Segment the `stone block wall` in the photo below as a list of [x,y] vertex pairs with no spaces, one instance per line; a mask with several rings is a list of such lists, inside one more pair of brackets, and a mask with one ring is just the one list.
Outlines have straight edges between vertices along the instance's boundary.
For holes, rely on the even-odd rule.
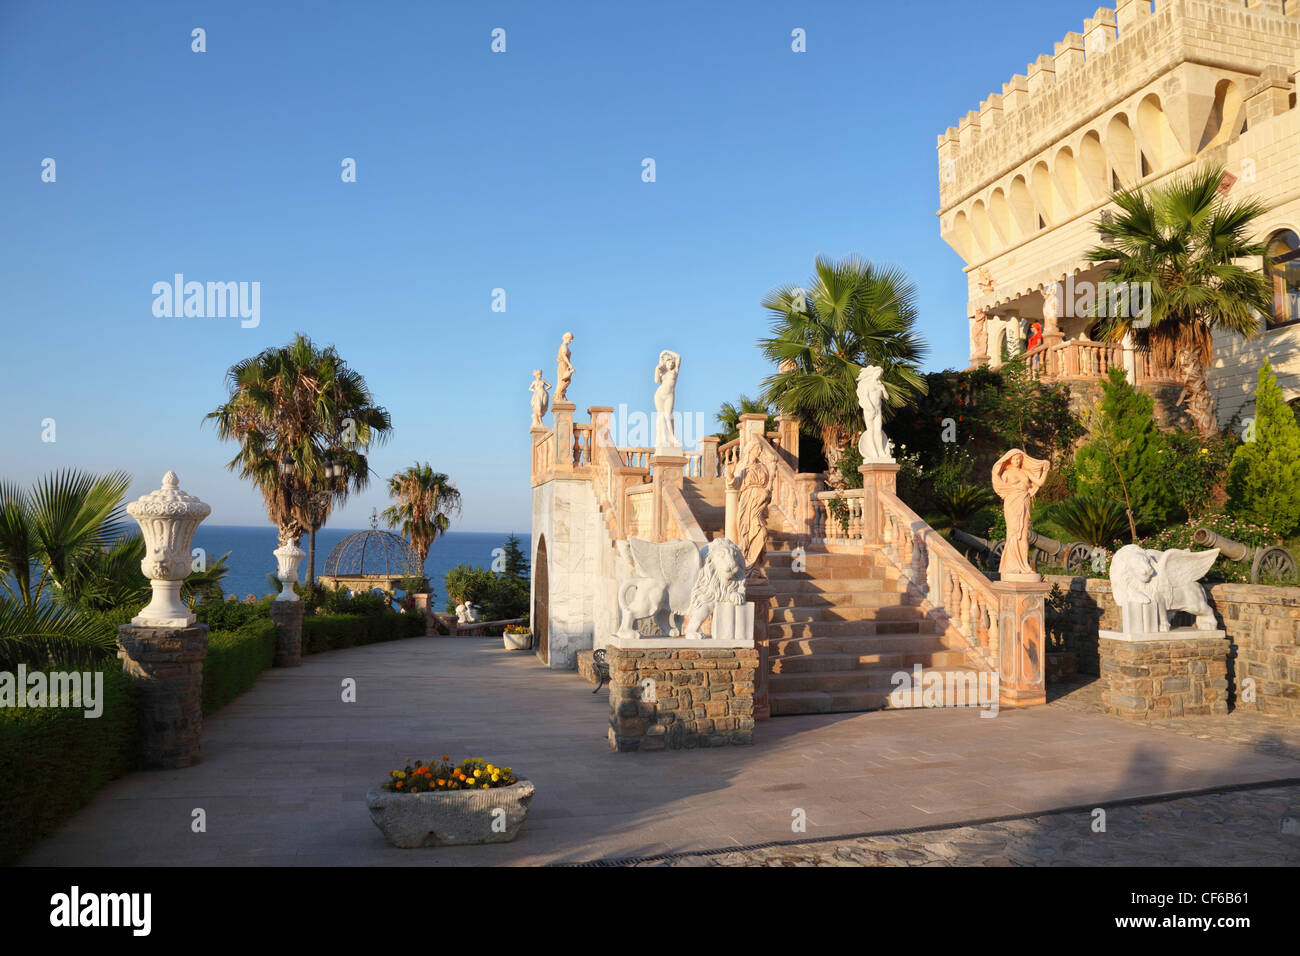
[[662,640],[668,646],[627,648],[612,646],[606,648],[611,671],[609,740],[611,748],[620,751],[672,750],[747,744],[753,743],[755,687],[759,653],[755,647],[708,647],[702,640]]
[[[1213,584],[1208,590],[1210,603],[1232,646],[1227,663],[1230,697],[1234,707],[1267,713],[1300,717],[1300,588],[1241,584]],[[1045,581],[1058,584],[1070,594],[1072,607],[1065,624],[1067,648],[1076,652],[1080,673],[1099,674],[1098,629],[1120,630],[1121,623],[1108,580],[1061,576],[1046,576]],[[1253,679],[1253,688],[1246,694],[1246,678]]]
[[1226,715],[1228,687],[1227,670],[1228,641],[1223,637],[1213,637],[1137,642],[1130,642],[1101,637],[1100,642],[1100,666],[1103,683],[1102,703],[1107,712],[1130,719],[1158,719],[1186,716]]

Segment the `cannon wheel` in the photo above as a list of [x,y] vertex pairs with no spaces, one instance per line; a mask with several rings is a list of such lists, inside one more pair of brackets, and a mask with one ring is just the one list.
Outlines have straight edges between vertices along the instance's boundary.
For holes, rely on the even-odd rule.
[[1092,556],[1092,548],[1085,543],[1076,541],[1069,544],[1066,551],[1065,568],[1068,572],[1080,572],[1088,569]]
[[1260,583],[1261,579],[1265,579],[1270,583],[1279,583],[1294,584],[1300,582],[1300,575],[1295,558],[1286,550],[1280,547],[1261,548],[1256,554],[1251,569],[1251,583]]

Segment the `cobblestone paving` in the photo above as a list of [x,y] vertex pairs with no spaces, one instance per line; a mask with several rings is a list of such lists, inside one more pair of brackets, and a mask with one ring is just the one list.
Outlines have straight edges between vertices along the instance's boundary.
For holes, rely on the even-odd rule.
[[1107,808],[1104,832],[1093,832],[1091,813],[1063,813],[980,825],[875,837],[646,861],[636,866],[1127,866],[1150,865],[1185,866],[1292,866],[1300,864],[1300,835],[1283,835],[1280,822],[1288,812],[1300,818],[1300,785],[1205,795],[1150,804]]
[[[640,866],[1079,866],[1133,865],[1276,866],[1300,864],[1300,835],[1282,834],[1282,817],[1291,815],[1300,825],[1300,785],[1218,793],[1138,805],[1106,808],[1106,832],[1093,832],[1091,813],[1052,814],[995,823],[858,839],[783,846],[710,855],[690,855],[634,864]],[[1223,717],[1191,717],[1138,724],[1156,732],[1173,733],[1230,744],[1300,761],[1300,726],[1283,718],[1236,710]],[[1049,707],[1102,714],[1099,681],[1087,678],[1049,690]]]

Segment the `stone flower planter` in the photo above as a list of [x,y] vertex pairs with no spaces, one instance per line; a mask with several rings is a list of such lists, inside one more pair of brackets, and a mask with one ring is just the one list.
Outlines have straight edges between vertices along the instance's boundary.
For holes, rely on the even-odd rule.
[[1076,654],[1072,652],[1047,652],[1045,656],[1045,681],[1051,683],[1058,683],[1067,682],[1075,678],[1077,670]]
[[503,645],[506,650],[528,650],[531,646],[532,636],[531,632],[520,634],[511,634],[507,633],[503,634]]
[[[465,790],[404,794],[375,788],[368,791],[366,797],[371,818],[392,846],[406,848],[509,842],[515,839],[525,820],[536,788],[529,780],[520,780],[510,786],[485,790]],[[493,829],[493,822],[502,818],[497,809],[504,810],[504,828]]]

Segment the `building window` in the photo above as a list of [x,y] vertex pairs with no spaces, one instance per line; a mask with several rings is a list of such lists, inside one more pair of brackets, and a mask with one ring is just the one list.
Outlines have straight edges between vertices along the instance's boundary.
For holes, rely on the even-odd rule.
[[1300,238],[1295,231],[1287,229],[1276,232],[1269,238],[1264,259],[1264,270],[1273,287],[1273,313],[1268,325],[1274,327],[1300,320]]

